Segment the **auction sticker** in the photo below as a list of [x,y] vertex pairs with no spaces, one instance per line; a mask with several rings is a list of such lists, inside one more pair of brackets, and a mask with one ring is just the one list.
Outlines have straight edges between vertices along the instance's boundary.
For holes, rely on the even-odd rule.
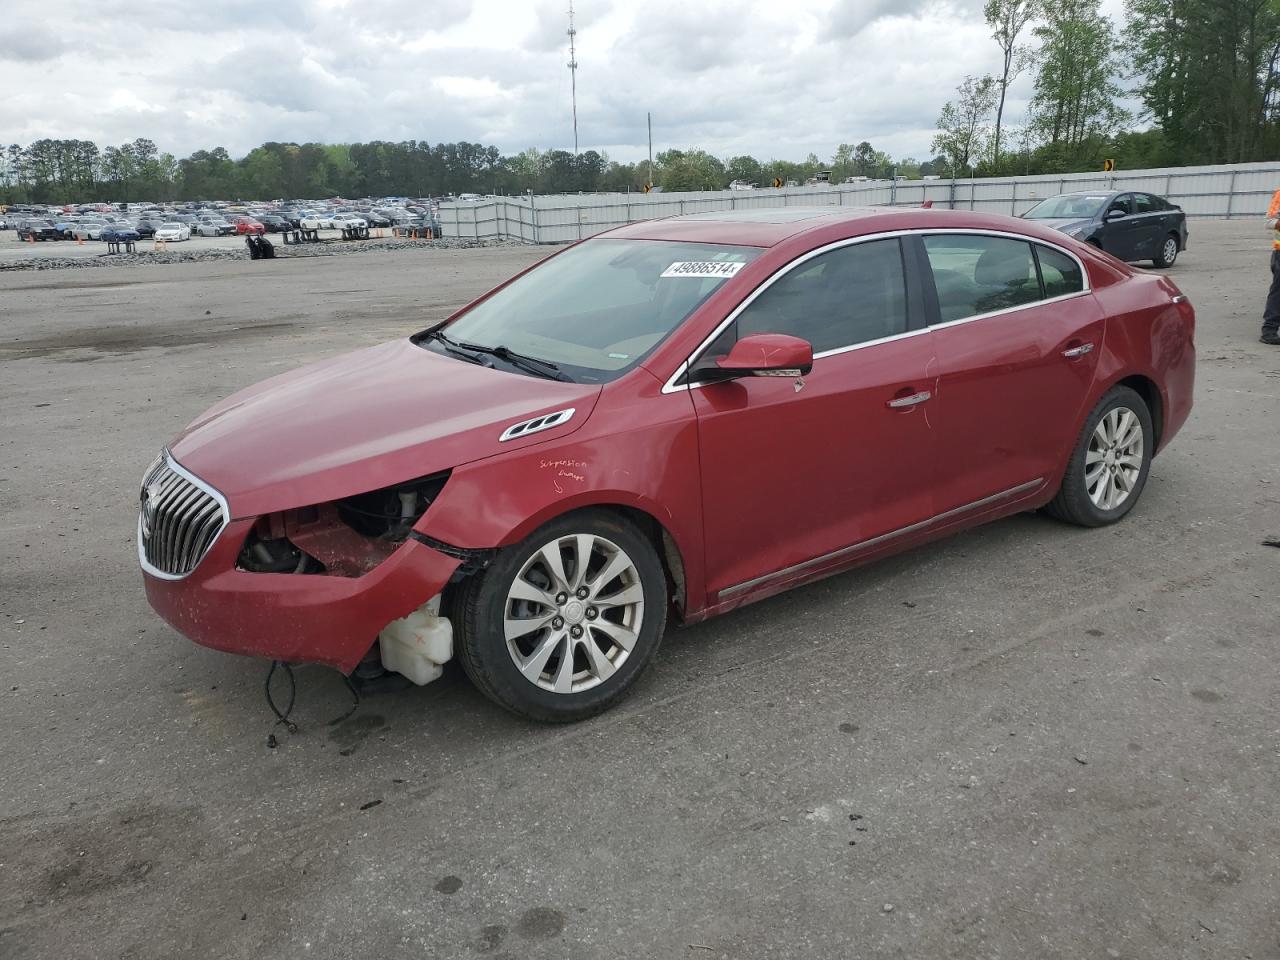
[[714,278],[719,279],[733,277],[746,264],[741,261],[686,261],[673,263],[660,274],[660,278],[675,277]]

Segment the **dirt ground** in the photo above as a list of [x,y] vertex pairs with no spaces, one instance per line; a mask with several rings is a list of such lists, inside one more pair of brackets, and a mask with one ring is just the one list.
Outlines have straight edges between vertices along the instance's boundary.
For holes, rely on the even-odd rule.
[[1155,464],[1143,500],[1121,525],[1089,532],[1026,514],[671,634],[635,696],[604,717],[565,729],[528,725],[493,708],[453,669],[434,685],[368,699],[353,719],[331,726],[350,702],[336,673],[301,669],[296,736],[273,726],[263,696],[265,664],[196,647],[167,628],[145,604],[133,544],[138,479],[163,442],[217,398],[287,367],[422,328],[546,251],[506,249],[367,254],[339,258],[0,274],[0,958],[348,957],[691,958],[1280,958],[1280,656],[1280,551],[1260,542],[1280,533],[1280,350],[1256,343],[1269,251],[1258,222],[1193,222],[1191,248],[1171,272],[1199,310],[1197,406],[1188,425]]

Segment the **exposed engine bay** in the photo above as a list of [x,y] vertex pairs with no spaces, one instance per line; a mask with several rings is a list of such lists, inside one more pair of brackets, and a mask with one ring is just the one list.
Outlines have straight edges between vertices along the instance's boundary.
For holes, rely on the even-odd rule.
[[401,545],[442,489],[450,474],[446,472],[326,503],[275,513],[258,519],[239,556],[237,566],[253,573],[323,574],[356,578],[374,569]]

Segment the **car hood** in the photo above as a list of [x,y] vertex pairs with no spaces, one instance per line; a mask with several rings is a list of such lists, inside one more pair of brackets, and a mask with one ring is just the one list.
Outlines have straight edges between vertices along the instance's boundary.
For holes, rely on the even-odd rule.
[[[427,475],[510,450],[563,437],[586,423],[601,387],[547,380],[485,367],[434,353],[404,339],[332,358],[261,382],[213,406],[187,428],[168,448],[178,463],[222,492],[235,519],[337,499]],[[528,418],[570,407],[577,411],[564,425],[500,444],[498,439],[504,428]]]
[[1094,222],[1088,218],[1054,218],[1050,219],[1031,219],[1030,222],[1038,224],[1064,232],[1087,227]]

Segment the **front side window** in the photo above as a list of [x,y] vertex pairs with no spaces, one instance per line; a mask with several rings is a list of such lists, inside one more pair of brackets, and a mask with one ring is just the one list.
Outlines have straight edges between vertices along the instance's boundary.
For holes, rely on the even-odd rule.
[[748,335],[767,333],[788,334],[808,341],[816,354],[900,334],[907,330],[905,274],[899,240],[895,238],[857,243],[824,253],[788,271],[756,297],[715,341],[704,356],[710,358],[726,355],[737,340]]
[[1135,213],[1142,214],[1155,212],[1160,209],[1159,205],[1155,198],[1147,194],[1138,193],[1133,195]]
[[1030,243],[1025,241],[983,235],[943,234],[926,236],[923,241],[936,287],[941,322],[949,322],[1016,307],[1039,300],[1041,293]]
[[1104,215],[1104,216],[1116,213],[1127,216],[1131,213],[1130,198],[1130,194],[1121,194],[1113,199],[1110,203]]
[[[609,381],[636,364],[688,318],[717,289],[762,252],[761,248],[702,243],[601,238],[590,240],[549,259],[441,329],[453,343],[502,348],[555,364],[568,376],[580,382]],[[426,348],[449,353],[439,342],[422,337],[416,341]]]

